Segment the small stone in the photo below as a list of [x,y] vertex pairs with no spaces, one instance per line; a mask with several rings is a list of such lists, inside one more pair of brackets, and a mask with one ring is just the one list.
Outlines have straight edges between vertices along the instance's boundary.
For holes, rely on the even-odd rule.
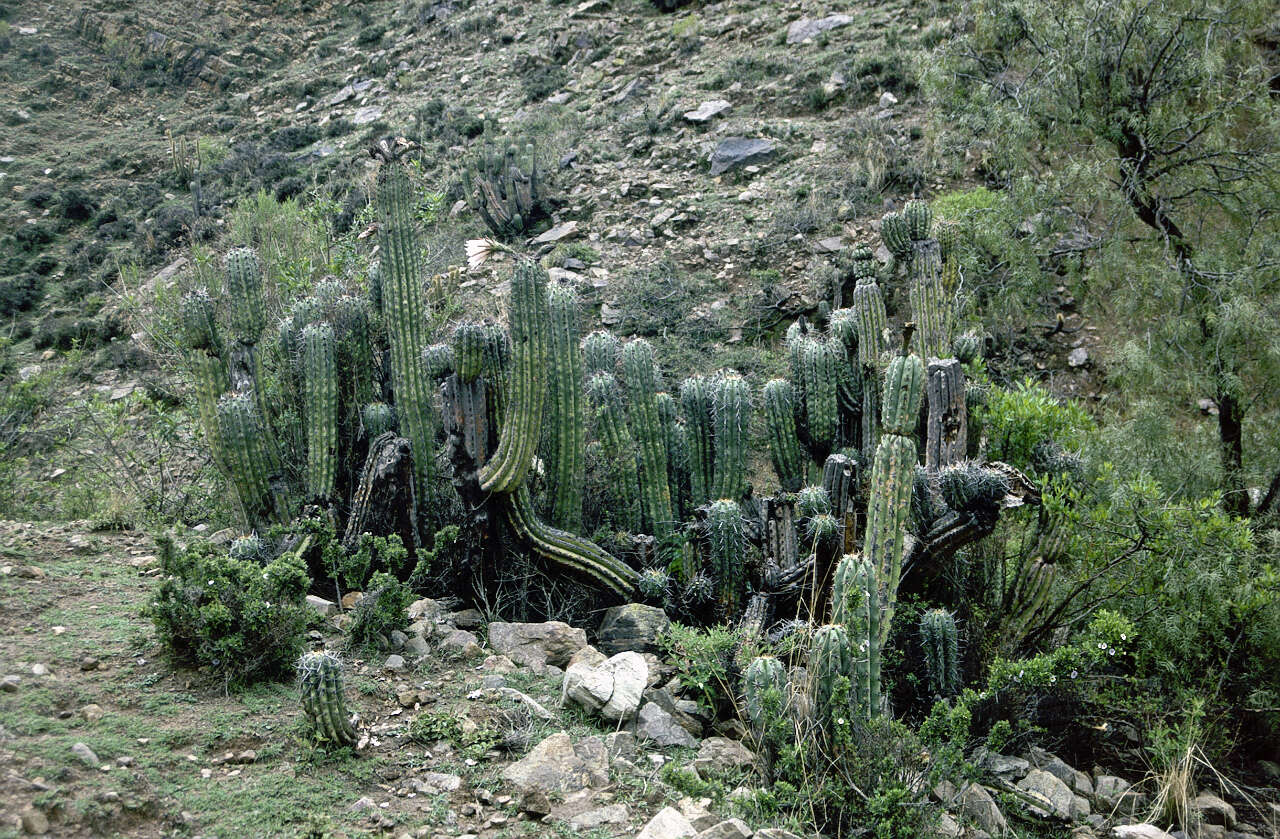
[[333,613],[335,606],[333,602],[315,595],[307,594],[305,603],[322,617],[327,617]]
[[82,742],[78,742],[73,745],[71,750],[74,756],[80,760],[85,765],[91,768],[98,768],[100,765],[100,759],[89,746]]
[[885,92],[881,94],[878,104],[879,108],[884,109],[890,108],[897,104],[899,100],[897,98],[892,92],[885,91]]
[[86,657],[81,660],[79,667],[83,671],[88,672],[97,670],[100,665],[98,658]]
[[405,659],[401,656],[397,654],[391,654],[385,661],[383,665],[383,669],[395,672],[399,672],[404,670],[406,665]]
[[719,819],[706,809],[710,803],[710,798],[695,799],[688,797],[684,797],[678,802],[677,806],[681,813],[689,821],[696,831],[703,831],[717,824]]
[[399,630],[394,630],[390,633],[389,638],[390,642],[393,649],[400,650],[404,648],[408,640],[408,636],[403,632]]
[[369,810],[377,810],[377,803],[367,795],[356,800],[348,809],[350,812],[359,812]]
[[429,654],[429,647],[423,634],[421,633],[416,633],[408,637],[404,647],[405,651],[416,658]]
[[94,704],[86,704],[80,711],[81,716],[89,723],[97,722],[104,716],[104,712],[100,705]]
[[1199,812],[1206,823],[1223,826],[1229,830],[1236,826],[1237,816],[1235,808],[1220,797],[1208,792],[1201,792],[1193,801],[1191,805],[1192,809]]
[[959,802],[962,813],[973,821],[981,828],[994,835],[1003,835],[1007,830],[1007,822],[989,792],[983,787],[977,784],[970,783],[960,793]]
[[696,832],[691,823],[677,810],[671,807],[665,807],[647,823],[643,829],[636,835],[636,839],[681,839],[695,836]]
[[14,674],[7,674],[0,681],[0,691],[13,693],[17,691],[21,683],[21,676]]
[[630,818],[630,812],[626,805],[621,803],[614,803],[569,817],[569,825],[577,830],[591,830],[609,824],[623,824]]
[[257,759],[257,754],[255,750],[251,749],[241,751],[229,762],[242,765],[255,763]]
[[587,646],[585,631],[558,621],[549,621],[541,623],[521,623],[491,622],[488,627],[489,644],[495,651],[506,656],[515,663],[528,666],[539,672],[544,672],[547,666],[564,667],[577,650]]
[[27,807],[21,812],[20,819],[23,832],[30,835],[43,835],[49,832],[50,826],[48,819],[41,811],[32,807]]
[[1089,362],[1089,353],[1085,347],[1078,347],[1069,352],[1067,361],[1070,367],[1075,368],[1086,366]]
[[406,690],[402,690],[397,693],[397,701],[400,706],[404,708],[412,708],[418,703],[418,691],[410,689]]
[[696,110],[686,112],[682,115],[687,120],[694,123],[704,123],[731,107],[731,103],[725,100],[719,99],[702,102]]
[[697,834],[697,839],[751,839],[754,831],[744,822],[736,817],[721,822]]
[[554,243],[575,237],[578,233],[578,222],[575,220],[558,224],[534,238],[533,244],[547,244]]
[[439,642],[439,648],[446,657],[461,659],[471,659],[480,656],[482,652],[478,638],[472,633],[465,630],[456,629],[448,632]]
[[382,117],[384,110],[382,106],[374,105],[358,108],[352,118],[352,123],[357,126],[363,125],[374,122]]
[[423,619],[433,622],[438,620],[444,615],[444,610],[437,601],[429,598],[424,598],[413,602],[407,609],[408,616],[411,621]]
[[42,663],[37,663],[32,666],[31,671],[33,675],[39,677],[50,675],[50,669]]
[[523,794],[520,800],[519,808],[523,812],[538,816],[544,816],[551,813],[552,805],[546,793],[540,789],[530,789]]
[[699,742],[689,732],[679,725],[670,713],[654,702],[647,702],[639,711],[636,733],[640,736],[653,740],[660,746],[672,746],[695,747]]
[[341,605],[344,610],[350,610],[364,598],[364,593],[359,591],[351,591],[343,595],[341,599]]

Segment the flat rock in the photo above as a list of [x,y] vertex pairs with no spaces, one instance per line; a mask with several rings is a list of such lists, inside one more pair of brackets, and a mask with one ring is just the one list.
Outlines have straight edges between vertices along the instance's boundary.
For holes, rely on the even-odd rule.
[[1131,785],[1125,780],[1115,776],[1102,775],[1094,778],[1094,802],[1100,812],[1107,817],[1116,812],[1120,817],[1132,817],[1141,801],[1140,796],[1131,789]]
[[575,219],[554,226],[533,239],[533,244],[548,244],[557,242],[575,237],[578,233],[578,223]]
[[653,817],[636,836],[636,839],[682,839],[695,836],[697,832],[689,821],[677,809],[667,806]]
[[573,816],[567,820],[571,827],[577,830],[591,830],[605,825],[625,823],[631,817],[628,807],[622,803],[614,803],[601,807],[595,808]]
[[405,658],[397,654],[393,654],[388,656],[383,665],[384,669],[394,672],[399,672],[404,670],[406,666]]
[[1070,789],[1062,780],[1042,769],[1031,769],[1017,785],[1022,790],[1037,801],[1039,805],[1030,805],[1032,812],[1045,817],[1053,817],[1066,821],[1070,820],[1072,816],[1074,795]]
[[702,778],[706,779],[717,773],[752,766],[757,756],[739,742],[718,736],[706,738],[702,744],[696,757],[692,762],[692,767]]
[[683,116],[687,120],[694,123],[704,123],[731,107],[731,103],[726,100],[718,99],[702,102],[697,109],[685,112]]
[[772,158],[776,150],[774,143],[767,139],[731,137],[723,140],[717,145],[710,157],[710,174],[714,176],[742,166],[762,163]]
[[[614,721],[631,719],[639,708],[642,694],[648,681],[648,664],[639,653],[630,651],[622,652],[600,662],[601,655],[588,646],[574,656],[566,670],[562,686],[562,701],[571,700],[591,711],[600,713],[604,719]],[[588,651],[596,652],[594,656],[582,654]]]
[[565,731],[548,737],[535,746],[524,758],[508,766],[502,773],[502,778],[524,792],[539,791],[549,796],[562,795],[594,787],[601,787],[608,783],[608,754],[603,742],[598,737],[587,737],[576,745]]
[[1147,823],[1115,826],[1112,830],[1112,836],[1118,839],[1174,839],[1170,834],[1155,826]]
[[407,610],[408,617],[411,621],[424,620],[435,622],[440,620],[444,614],[444,609],[436,600],[428,598],[422,598],[411,603]]
[[384,111],[383,107],[378,105],[371,105],[357,109],[355,113],[352,117],[352,123],[357,126],[371,123],[381,118]]
[[697,834],[697,839],[751,839],[753,831],[745,822],[737,818],[732,818],[716,824]]
[[801,839],[801,837],[794,833],[784,829],[778,828],[767,828],[756,832],[755,839]]
[[1089,362],[1089,355],[1088,350],[1084,347],[1078,347],[1070,351],[1067,359],[1069,367],[1076,368],[1086,366]]
[[86,743],[78,742],[71,747],[72,754],[83,764],[91,768],[98,768],[100,764],[100,759]]
[[695,747],[699,742],[685,728],[680,725],[670,713],[655,702],[648,702],[640,708],[636,730],[637,735],[652,740],[662,747],[672,746]]
[[832,29],[851,24],[854,18],[846,14],[834,14],[818,19],[802,18],[793,22],[788,26],[786,40],[788,44],[799,44],[811,39],[824,32]]
[[497,652],[510,658],[514,663],[540,669],[548,666],[565,667],[574,653],[587,645],[585,632],[558,621],[539,623],[517,623],[495,622],[488,624],[489,645]]
[[1235,828],[1237,817],[1234,807],[1218,796],[1208,792],[1200,792],[1191,804],[1192,809],[1200,813],[1204,821],[1209,824],[1221,825],[1228,829]]
[[658,651],[657,638],[669,628],[670,620],[662,609],[644,604],[632,603],[607,609],[597,632],[598,645],[607,655],[628,651],[641,653]]

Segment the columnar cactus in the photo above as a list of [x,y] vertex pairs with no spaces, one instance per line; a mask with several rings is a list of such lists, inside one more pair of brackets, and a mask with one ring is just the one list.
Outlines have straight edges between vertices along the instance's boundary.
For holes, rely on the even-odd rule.
[[955,618],[949,611],[933,608],[922,615],[920,625],[920,641],[925,661],[930,693],[935,695],[952,696],[958,692],[960,681],[958,662],[958,638]]
[[822,515],[832,515],[831,499],[826,489],[817,485],[810,485],[798,490],[796,498],[796,511],[798,516],[803,519],[810,519]]
[[464,194],[469,205],[485,222],[495,234],[505,237],[519,237],[543,212],[543,186],[537,166],[535,149],[531,144],[524,147],[524,161],[517,161],[517,146],[509,145],[502,154],[492,144],[485,144],[470,167],[462,169]]
[[856,316],[858,337],[857,352],[858,368],[862,385],[862,397],[861,440],[863,455],[869,459],[875,449],[879,432],[879,390],[877,386],[880,357],[886,347],[885,326],[887,320],[884,303],[873,273],[860,279],[854,291],[853,308]]
[[766,384],[764,390],[764,405],[771,458],[782,490],[786,492],[797,492],[806,480],[806,462],[797,437],[795,418],[795,392],[791,383],[783,379],[774,379]]
[[307,467],[306,472],[307,494],[310,499],[328,501],[333,493],[336,475],[338,439],[338,372],[336,360],[336,344],[333,328],[327,324],[306,326],[302,333],[305,400],[304,412],[307,432]]
[[555,284],[548,289],[551,336],[550,343],[548,425],[548,451],[545,459],[549,473],[549,521],[555,526],[572,531],[581,530],[585,471],[585,418],[583,384],[583,367],[578,335],[578,304],[576,294],[567,285]]
[[597,330],[588,334],[582,341],[581,347],[585,372],[587,378],[599,372],[606,372],[610,374],[616,374],[621,359],[622,343],[616,336],[605,330]]
[[943,286],[941,261],[936,239],[913,242],[912,276],[909,289],[909,296],[913,319],[917,326],[913,336],[917,351],[925,358],[943,358],[948,356],[952,339],[951,307]]
[[839,427],[839,365],[843,353],[837,353],[837,346],[832,342],[816,337],[801,339],[800,348],[803,375],[808,433],[816,450],[814,459],[823,460],[835,443]]
[[397,423],[395,408],[383,402],[374,402],[363,406],[361,413],[362,422],[367,438],[372,440],[384,433],[395,430]]
[[503,508],[509,525],[534,553],[563,570],[590,580],[597,585],[624,598],[634,597],[639,579],[636,571],[606,552],[593,542],[550,526],[541,521],[533,510],[527,486],[522,483],[507,498]]
[[657,407],[654,352],[652,346],[641,337],[626,343],[622,353],[622,362],[631,426],[638,447],[640,472],[641,501],[645,524],[653,535],[661,537],[670,532],[674,520],[668,477],[666,450]]
[[[548,306],[545,271],[533,261],[523,260],[517,264],[511,282],[511,305],[509,329],[512,348],[512,367],[498,447],[479,473],[480,488],[487,492],[511,492],[523,484],[532,461],[540,433],[546,396],[546,369],[548,353]],[[665,464],[663,472],[665,486]]]
[[425,292],[422,281],[421,256],[414,227],[412,187],[405,166],[395,163],[383,165],[378,177],[377,206],[379,214],[379,242],[381,257],[378,274],[382,301],[382,312],[390,344],[391,375],[397,410],[403,431],[410,442],[417,486],[415,496],[422,513],[420,520],[434,520],[433,500],[437,492],[434,480],[436,423],[431,410],[431,383],[419,363],[423,349],[428,345]]
[[926,202],[919,200],[910,200],[904,206],[902,215],[906,223],[908,234],[912,242],[918,242],[930,238],[930,230],[932,223],[932,211]]
[[853,669],[853,654],[849,636],[844,626],[837,624],[829,624],[820,628],[814,636],[811,647],[808,665],[814,718],[828,745],[834,741],[837,728],[849,722],[850,707],[847,703],[848,693],[840,690],[841,679],[848,681],[851,689]]
[[680,388],[680,398],[686,422],[691,492],[690,504],[698,508],[712,500],[715,466],[714,389],[712,381],[702,376],[695,376],[682,381]]
[[266,311],[263,293],[261,269],[257,256],[251,248],[236,248],[227,253],[224,260],[225,285],[229,304],[230,324],[233,337],[241,343],[251,345],[257,342],[266,326]]
[[895,357],[887,367],[884,380],[881,425],[887,434],[908,435],[914,432],[918,420],[925,379],[924,366],[919,356],[913,354]]
[[221,354],[221,343],[216,320],[216,304],[205,288],[198,288],[187,293],[181,299],[179,313],[179,342],[188,349],[194,351],[203,351],[216,355]]
[[251,394],[244,392],[224,394],[217,404],[218,436],[224,447],[228,474],[234,485],[249,526],[255,526],[277,517],[270,481],[276,470],[256,402]]
[[737,502],[729,499],[720,499],[710,504],[706,525],[710,565],[717,584],[720,605],[728,616],[736,614],[744,593],[745,569],[747,542],[742,511]]
[[621,505],[620,517],[622,525],[632,532],[639,532],[641,525],[639,497],[639,479],[635,443],[626,422],[625,413],[617,382],[612,374],[599,371],[588,380],[586,392],[594,420],[596,438],[600,440],[605,457],[611,465],[618,470],[610,482],[611,487],[618,495]]
[[743,702],[747,718],[758,749],[764,761],[766,774],[770,773],[772,760],[779,745],[771,735],[778,720],[785,719],[788,701],[788,682],[786,668],[780,660],[772,656],[761,656],[752,660],[745,671],[743,681]]
[[683,520],[688,513],[690,490],[688,440],[684,423],[680,420],[676,403],[673,397],[667,392],[659,392],[657,396],[657,407],[667,455],[668,473],[668,481],[672,502],[673,512],[677,520]]
[[374,400],[378,395],[371,317],[367,300],[348,294],[343,294],[333,304],[333,318],[335,333],[339,340],[338,349],[339,368],[342,372],[344,398],[353,410]]
[[299,684],[303,707],[316,734],[324,740],[339,746],[350,746],[356,743],[356,733],[345,704],[341,662],[332,652],[325,651],[308,653],[302,656],[297,665]]
[[429,345],[423,349],[421,356],[423,371],[431,380],[438,382],[442,380],[455,372],[457,364],[453,346],[446,343],[438,343]]
[[832,621],[846,628],[850,639],[853,662],[851,702],[861,717],[868,718],[880,714],[881,609],[879,580],[876,567],[870,560],[848,553],[840,561],[833,576],[832,595]]
[[[463,382],[470,383],[481,375],[484,364],[484,357],[487,335],[485,327],[481,324],[471,321],[462,321],[455,326],[451,340],[453,360],[453,370]],[[501,386],[499,381],[496,385]]]
[[214,461],[224,472],[228,467],[227,451],[220,433],[217,406],[220,398],[230,386],[227,366],[224,360],[201,351],[194,351],[189,355],[196,401],[197,413]]
[[737,373],[729,372],[716,377],[713,384],[713,414],[715,449],[712,495],[717,498],[740,499],[746,491],[746,457],[748,449],[751,402],[749,384]]
[[910,234],[911,226],[907,219],[902,215],[896,212],[890,212],[883,216],[881,222],[881,236],[885,245],[892,254],[900,260],[911,254],[911,238]]

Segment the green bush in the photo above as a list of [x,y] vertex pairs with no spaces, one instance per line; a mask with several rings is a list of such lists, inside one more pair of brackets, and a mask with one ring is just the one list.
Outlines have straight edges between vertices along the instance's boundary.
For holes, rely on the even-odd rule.
[[1042,460],[1039,448],[1047,442],[1069,451],[1078,449],[1093,429],[1093,421],[1077,402],[1059,400],[1038,384],[1027,380],[1010,389],[992,387],[986,394],[985,402],[977,411],[976,421],[988,436],[987,458],[1008,463],[1020,469],[1035,471],[1036,464]]
[[707,707],[714,710],[726,710],[734,708],[734,699],[730,671],[733,666],[735,649],[739,640],[738,634],[728,626],[699,629],[673,622],[667,631],[658,640],[668,660],[676,667],[678,677],[683,687]]
[[290,553],[263,567],[256,562],[233,560],[208,543],[199,543],[179,552],[168,537],[159,540],[162,571],[166,574],[147,609],[161,641],[177,658],[206,667],[233,687],[288,674],[302,651],[308,614],[304,601],[309,582],[304,564]]
[[377,573],[370,578],[365,595],[356,606],[354,618],[348,631],[348,644],[353,647],[377,645],[384,641],[393,631],[403,629],[408,623],[407,609],[413,598],[412,592],[396,578],[386,573]]

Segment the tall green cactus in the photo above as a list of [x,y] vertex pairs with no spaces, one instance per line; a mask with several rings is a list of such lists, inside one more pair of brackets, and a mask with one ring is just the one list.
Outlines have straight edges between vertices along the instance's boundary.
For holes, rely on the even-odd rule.
[[308,653],[302,656],[297,665],[299,684],[303,707],[315,733],[328,742],[340,746],[355,745],[356,733],[345,706],[341,661],[332,653],[324,651]]
[[952,339],[952,312],[944,287],[940,244],[936,240],[929,238],[930,210],[924,202],[914,201],[908,203],[906,211],[912,239],[912,276],[909,291],[909,297],[916,328],[913,338],[917,352],[925,359],[947,357]]
[[620,363],[622,347],[621,340],[607,330],[597,330],[588,334],[582,341],[581,346],[585,371],[587,378],[599,372],[606,372],[615,376]]
[[706,522],[707,540],[711,568],[717,585],[719,602],[725,614],[736,615],[745,591],[745,569],[747,541],[742,511],[737,502],[729,499],[721,499],[711,503]]
[[[481,375],[484,365],[487,334],[484,325],[471,321],[462,321],[455,326],[451,340],[453,360],[453,369],[462,381],[468,383],[473,381]],[[501,386],[500,381],[496,385]]]
[[692,507],[700,507],[712,500],[715,465],[714,392],[712,381],[702,376],[695,376],[682,381],[680,388],[680,399],[686,422],[685,426],[688,444],[691,495],[690,502]]
[[578,336],[578,303],[576,294],[567,285],[555,284],[548,289],[551,334],[550,347],[550,378],[547,433],[549,443],[546,461],[549,471],[550,523],[562,529],[576,531],[581,529],[585,472],[585,419],[583,385],[583,365]]
[[226,393],[217,403],[218,435],[224,447],[229,475],[235,487],[249,527],[253,528],[272,520],[283,520],[283,511],[277,510],[270,481],[277,470],[267,439],[264,425],[253,396],[247,392]]
[[260,264],[254,250],[247,248],[236,248],[227,253],[224,260],[225,283],[229,305],[230,325],[233,337],[242,344],[255,345],[266,327],[266,312]]
[[884,380],[881,423],[884,431],[890,434],[909,435],[916,429],[924,386],[925,374],[924,366],[919,356],[912,354],[896,357],[891,360],[886,370]]
[[216,318],[216,304],[205,288],[197,288],[182,296],[180,303],[178,336],[180,344],[192,351],[200,350],[215,355],[221,354],[221,343]]
[[874,451],[878,440],[880,408],[879,401],[878,372],[881,355],[886,348],[885,328],[887,319],[884,303],[873,272],[859,280],[854,292],[853,307],[857,323],[857,368],[861,381],[862,406],[861,417],[861,442],[863,455],[869,459]]
[[881,610],[879,581],[875,565],[870,560],[847,553],[840,561],[833,576],[832,595],[832,621],[845,627],[850,638],[853,661],[851,700],[860,716],[867,719],[880,713]]
[[771,722],[780,716],[786,703],[787,676],[785,667],[780,660],[772,656],[761,656],[752,660],[745,671],[743,683],[745,708],[749,722],[758,739],[762,739],[764,732]]
[[621,508],[619,517],[623,526],[633,533],[639,532],[641,527],[641,513],[639,499],[639,477],[635,442],[627,425],[625,411],[616,380],[612,374],[599,371],[587,381],[586,392],[594,421],[595,434],[601,443],[605,458],[618,472],[611,476],[610,487],[617,494]]
[[677,405],[673,397],[668,392],[659,392],[657,396],[657,406],[667,455],[668,473],[668,481],[672,502],[673,512],[677,520],[683,520],[687,515],[689,506],[690,486],[688,440],[684,424],[680,419]]
[[907,226],[907,232],[911,241],[917,242],[929,239],[932,222],[932,212],[928,204],[922,200],[914,199],[905,204],[902,214]]
[[548,357],[549,311],[546,289],[546,272],[530,259],[517,262],[511,281],[511,309],[509,319],[509,330],[512,348],[512,368],[509,379],[498,447],[481,469],[479,476],[480,488],[487,492],[512,492],[524,482],[533,458],[541,428],[546,397],[546,369]]
[[503,506],[508,523],[516,534],[527,543],[534,553],[563,570],[585,578],[600,586],[625,598],[631,598],[636,594],[639,578],[636,571],[606,552],[593,542],[550,526],[541,521],[533,510],[527,486],[522,483],[507,498]]
[[806,462],[798,440],[795,421],[795,392],[791,383],[783,379],[773,379],[765,385],[763,397],[771,458],[783,492],[797,492],[806,480]]
[[911,248],[910,225],[904,216],[896,212],[889,212],[881,218],[881,237],[889,251],[900,260],[911,254]]
[[374,400],[379,394],[376,379],[373,330],[368,302],[363,298],[343,293],[333,304],[333,318],[336,335],[339,339],[338,353],[339,369],[343,371],[344,398],[353,410]]
[[410,442],[417,485],[415,495],[419,509],[419,521],[430,525],[437,517],[434,501],[438,494],[436,483],[436,422],[431,409],[432,385],[419,362],[423,349],[430,343],[427,331],[427,306],[422,278],[421,256],[414,226],[412,186],[405,165],[389,162],[379,171],[376,203],[379,215],[379,244],[381,256],[378,273],[384,320],[390,344],[391,377],[401,427]]
[[395,409],[391,406],[382,402],[374,402],[366,405],[362,408],[361,417],[366,436],[372,440],[384,433],[395,429],[397,424]]
[[199,419],[214,462],[226,473],[229,466],[226,448],[221,436],[217,408],[219,399],[231,385],[225,360],[198,350],[190,353],[189,358]]
[[659,540],[671,531],[674,519],[668,477],[665,445],[657,408],[655,369],[656,362],[652,346],[641,337],[627,343],[623,348],[622,361],[631,428],[637,444],[639,456],[641,497],[645,525]]
[[429,344],[422,352],[421,359],[424,373],[432,380],[438,382],[455,372],[457,365],[453,346],[446,343]]
[[837,353],[835,344],[818,337],[801,339],[800,348],[804,386],[808,432],[816,450],[815,459],[823,460],[830,452],[836,441],[839,425],[839,366],[843,353]]
[[336,342],[332,325],[309,325],[302,332],[305,402],[304,414],[307,432],[307,467],[306,472],[307,494],[310,499],[324,501],[331,499],[335,485],[338,441],[338,373],[336,357]]
[[828,746],[835,741],[837,729],[849,724],[850,707],[847,703],[848,695],[840,690],[841,679],[848,680],[851,687],[853,670],[853,655],[849,637],[844,625],[829,624],[820,628],[815,635],[811,644],[809,660],[809,673],[814,719]]
[[751,402],[750,388],[746,380],[736,373],[729,371],[715,377],[713,384],[713,413],[715,450],[712,495],[716,498],[741,499],[746,491],[746,460],[749,442]]
[[919,628],[921,646],[925,660],[929,689],[932,694],[946,697],[955,695],[959,690],[960,680],[958,662],[958,638],[955,618],[949,611],[933,608],[922,615]]

